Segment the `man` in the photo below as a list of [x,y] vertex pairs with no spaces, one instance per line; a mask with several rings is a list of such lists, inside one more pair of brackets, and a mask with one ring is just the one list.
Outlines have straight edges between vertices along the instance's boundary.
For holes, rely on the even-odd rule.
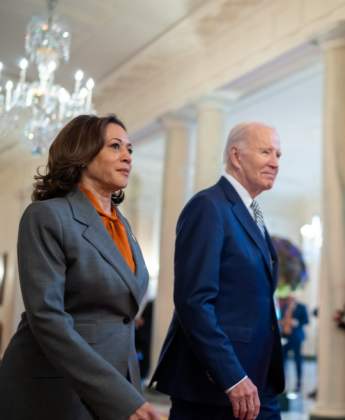
[[282,306],[280,323],[282,327],[282,335],[287,341],[283,348],[283,356],[284,364],[286,363],[289,351],[292,350],[294,354],[295,364],[296,362],[297,382],[295,392],[300,392],[301,388],[302,370],[302,355],[301,353],[302,343],[305,339],[305,335],[303,326],[309,323],[309,319],[307,309],[305,305],[298,302],[296,297],[292,294],[287,297],[286,303]]
[[175,254],[175,284],[174,293],[175,311],[152,382],[157,381],[156,389],[171,396],[172,404],[170,420],[219,420],[236,418],[245,419],[280,419],[280,414],[276,394],[284,390],[284,376],[280,335],[276,317],[273,296],[277,283],[277,256],[264,223],[263,216],[254,198],[264,191],[272,188],[277,174],[280,155],[280,141],[275,130],[260,123],[242,123],[233,128],[229,135],[224,154],[226,172],[216,185],[195,195],[184,208],[178,221]]

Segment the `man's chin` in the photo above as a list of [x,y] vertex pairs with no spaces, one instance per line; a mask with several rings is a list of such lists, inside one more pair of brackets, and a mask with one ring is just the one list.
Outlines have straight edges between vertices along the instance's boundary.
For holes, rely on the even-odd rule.
[[274,184],[274,181],[267,183],[265,187],[265,190],[269,190],[273,188]]

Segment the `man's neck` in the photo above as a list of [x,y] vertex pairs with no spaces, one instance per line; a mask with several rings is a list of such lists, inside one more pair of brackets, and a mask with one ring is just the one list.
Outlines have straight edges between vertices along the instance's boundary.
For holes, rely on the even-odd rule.
[[231,168],[226,167],[226,172],[230,175],[246,189],[251,197],[252,198],[254,199],[258,194],[253,193],[250,188],[247,182],[241,177],[239,172]]

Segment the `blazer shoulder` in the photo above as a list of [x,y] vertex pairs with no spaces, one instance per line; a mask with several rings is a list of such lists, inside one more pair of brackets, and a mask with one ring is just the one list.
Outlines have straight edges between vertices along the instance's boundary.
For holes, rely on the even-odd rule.
[[22,216],[21,220],[21,224],[28,219],[32,220],[35,219],[43,221],[49,219],[59,216],[61,218],[66,212],[70,214],[71,212],[69,204],[65,197],[59,197],[41,201],[35,201],[30,204],[25,210]]

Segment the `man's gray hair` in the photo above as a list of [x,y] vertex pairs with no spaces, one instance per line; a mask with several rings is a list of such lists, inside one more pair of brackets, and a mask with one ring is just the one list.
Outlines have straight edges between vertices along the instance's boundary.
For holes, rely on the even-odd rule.
[[227,163],[230,158],[230,153],[232,145],[238,148],[243,150],[245,143],[252,133],[258,130],[265,129],[269,130],[276,131],[273,127],[267,126],[266,124],[259,122],[253,122],[249,121],[247,122],[243,122],[233,127],[228,136],[227,142],[224,151],[223,158],[223,162]]

